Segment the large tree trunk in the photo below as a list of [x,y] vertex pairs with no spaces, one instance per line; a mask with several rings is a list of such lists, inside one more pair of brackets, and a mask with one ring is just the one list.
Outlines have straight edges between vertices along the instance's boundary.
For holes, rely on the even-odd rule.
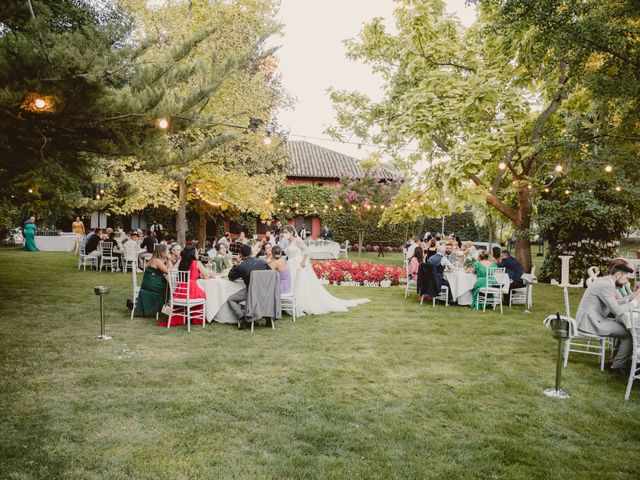
[[206,249],[206,228],[207,224],[206,213],[203,207],[200,205],[199,212],[199,221],[198,225],[199,237],[199,242],[198,247],[202,249]]
[[531,272],[532,265],[531,248],[531,243],[528,235],[520,235],[516,232],[515,256],[517,260],[521,263],[524,269],[525,273]]
[[532,192],[526,187],[521,187],[518,192],[518,197],[519,211],[518,220],[515,224],[516,228],[516,238],[515,255],[517,259],[522,265],[525,272],[530,272],[532,265],[530,236],[530,231],[532,215]]
[[186,209],[187,187],[185,181],[181,181],[178,183],[179,189],[179,205],[177,217],[176,222],[176,235],[177,243],[181,245],[184,248],[186,244]]

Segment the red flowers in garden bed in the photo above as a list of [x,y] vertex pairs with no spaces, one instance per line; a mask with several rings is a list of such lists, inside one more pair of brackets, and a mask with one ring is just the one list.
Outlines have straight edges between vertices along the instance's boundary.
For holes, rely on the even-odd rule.
[[317,261],[312,264],[315,272],[319,278],[327,280],[332,283],[347,282],[357,282],[361,284],[365,282],[380,282],[384,280],[390,280],[392,285],[398,285],[400,277],[405,275],[405,271],[401,267],[345,260],[332,260],[330,261]]

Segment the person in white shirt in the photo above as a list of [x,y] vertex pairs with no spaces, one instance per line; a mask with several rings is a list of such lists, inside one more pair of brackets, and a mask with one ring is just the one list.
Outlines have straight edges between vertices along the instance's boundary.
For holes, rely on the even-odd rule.
[[406,256],[407,260],[413,257],[414,253],[415,253],[415,249],[419,244],[420,240],[418,236],[413,236],[411,239],[408,247]]
[[473,244],[473,240],[468,240],[463,248],[464,255],[466,259],[466,257],[471,257],[475,260],[479,259],[478,258],[478,254],[477,250]]
[[298,235],[302,240],[306,240],[308,235],[307,229],[305,224],[303,224],[301,229],[298,234]]
[[217,242],[218,246],[220,244],[225,245],[226,249],[228,250],[230,243],[230,232],[225,232],[224,236],[221,237]]

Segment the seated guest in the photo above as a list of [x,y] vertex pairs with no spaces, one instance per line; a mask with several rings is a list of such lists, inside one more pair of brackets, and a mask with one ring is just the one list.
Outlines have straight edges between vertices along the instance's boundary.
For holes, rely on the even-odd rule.
[[256,257],[261,259],[267,262],[268,263],[272,258],[272,245],[269,243],[265,243],[261,248]]
[[84,246],[86,255],[99,256],[98,248],[101,240],[98,229],[95,229],[91,235],[91,233],[87,236],[86,241]]
[[422,247],[415,247],[414,254],[411,258],[409,262],[409,267],[408,271],[409,279],[413,279],[413,280],[417,279],[418,271],[420,264],[424,262],[424,255]]
[[139,267],[143,269],[145,260],[149,260],[153,254],[155,246],[157,242],[156,238],[154,233],[147,229],[146,235],[142,240],[140,244],[142,250],[139,255]]
[[108,238],[102,241],[103,248],[106,246],[110,246],[112,251],[112,256],[117,257],[119,262],[122,254],[120,247],[116,240],[116,234],[112,231],[108,236]]
[[223,272],[229,268],[229,260],[225,245],[223,244],[219,244],[215,257],[213,257],[213,265],[215,266],[216,272]]
[[502,250],[498,267],[501,268],[505,268],[505,271],[509,277],[510,281],[509,289],[520,288],[524,287],[522,277],[524,270],[521,264],[518,260],[511,256],[509,250]]
[[[625,262],[619,262],[612,265],[609,271],[609,275],[595,279],[586,290],[579,305],[575,318],[578,331],[596,335],[620,338],[620,344],[616,355],[608,367],[609,371],[626,375],[630,372],[625,370],[625,364],[630,358],[632,351],[632,341],[630,333],[624,325],[620,322],[623,315],[628,314],[637,307],[640,293],[629,296],[621,300],[616,300],[616,288],[624,286],[628,281],[628,276],[633,273],[633,269]],[[608,313],[615,315],[615,320],[608,318]]]
[[431,238],[428,242],[427,249],[426,247],[425,254],[427,260],[437,252],[437,247],[435,238]]
[[[199,260],[197,250],[195,245],[191,244],[186,246],[181,253],[181,260],[177,270],[190,273],[188,286],[186,286],[189,290],[189,299],[206,298],[206,294],[197,283],[198,279],[203,278],[207,278],[208,274],[205,268]],[[171,326],[181,324],[185,322],[185,318],[181,315],[172,315],[170,319]],[[204,308],[203,304],[191,308],[192,312],[199,309]],[[156,325],[163,326],[167,326],[167,322],[160,322]],[[184,285],[179,285],[175,288],[184,288]],[[175,298],[180,298],[178,294],[174,294]],[[192,321],[192,324],[197,324],[198,320],[195,322]]]
[[501,251],[500,247],[496,246],[495,246],[493,247],[492,248],[492,258],[491,258],[497,265],[500,261]]
[[255,270],[268,270],[271,268],[266,263],[251,256],[252,251],[250,245],[242,245],[239,254],[239,263],[231,269],[228,276],[229,280],[234,281],[241,278],[247,287],[235,293],[228,298],[227,303],[238,319],[244,318],[244,311],[240,302],[246,302],[251,272]]
[[432,266],[431,271],[438,293],[443,285],[449,286],[448,281],[445,279],[444,274],[445,269],[452,266],[445,254],[446,254],[446,248],[443,244],[437,247],[436,254],[432,255],[427,262]]
[[181,259],[182,247],[178,243],[174,243],[169,246],[168,253],[168,262],[170,270],[177,270]]
[[292,288],[291,275],[291,271],[285,257],[284,258],[282,250],[278,245],[272,248],[272,260],[268,263],[271,269],[279,272],[280,280],[280,288],[281,294],[286,294],[291,293]]
[[[478,261],[475,262],[473,270],[477,277],[473,290],[472,305],[472,309],[478,309],[478,293],[481,288],[487,287],[487,273],[489,269],[495,269],[496,267],[495,263],[489,259],[489,254],[484,250],[479,253]],[[494,278],[491,275],[490,278]]]
[[242,244],[246,244],[247,242],[247,241],[244,231],[240,232],[239,236],[236,240],[236,242]]
[[167,249],[165,245],[160,245],[155,250],[145,269],[142,282],[136,303],[134,315],[139,316],[152,316],[161,311],[166,300],[167,284],[164,274],[169,273],[168,262]]
[[406,251],[406,258],[408,259],[412,258],[415,251],[415,250],[419,245],[420,240],[418,236],[412,236],[408,244]]

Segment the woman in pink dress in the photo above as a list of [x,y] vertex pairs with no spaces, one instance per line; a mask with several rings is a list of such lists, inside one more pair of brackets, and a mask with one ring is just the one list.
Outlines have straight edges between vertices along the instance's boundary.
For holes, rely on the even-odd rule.
[[[197,251],[195,245],[188,245],[181,253],[181,260],[177,270],[182,271],[190,271],[189,284],[189,299],[206,298],[205,292],[198,286],[197,281],[200,278],[207,278],[208,274],[205,268],[199,260]],[[170,325],[182,325],[185,321],[185,317],[177,315],[172,315],[170,319]],[[199,305],[192,308],[192,312],[205,307],[204,305]],[[194,319],[191,324],[200,324],[200,320]],[[167,321],[156,324],[162,326],[167,326]],[[174,298],[181,298],[180,294],[176,294]],[[182,298],[186,298],[184,295]]]

